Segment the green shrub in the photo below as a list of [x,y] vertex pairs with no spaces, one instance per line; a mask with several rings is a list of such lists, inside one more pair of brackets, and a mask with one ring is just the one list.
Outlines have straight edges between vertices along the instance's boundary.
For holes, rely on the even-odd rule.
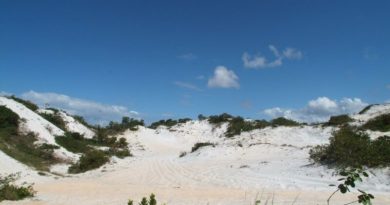
[[224,113],[220,115],[213,115],[208,117],[208,119],[209,123],[214,124],[220,124],[226,122],[227,122],[233,118],[233,116],[229,114],[225,113]]
[[82,173],[91,170],[96,169],[100,167],[109,161],[109,159],[103,151],[95,150],[91,150],[89,151],[88,151],[82,155],[77,163],[69,167],[68,172],[71,173]]
[[16,97],[16,96],[13,95],[8,98],[12,99],[13,99],[13,100],[22,104],[31,110],[34,111],[38,110],[39,108],[38,106],[30,101],[21,99]]
[[238,116],[233,118],[229,121],[229,125],[225,134],[226,137],[233,137],[233,136],[241,134],[241,132],[246,132],[257,129],[261,129],[266,127],[270,125],[270,123],[264,120],[247,121],[243,119],[244,118]]
[[374,104],[366,106],[363,110],[362,110],[357,114],[365,114],[372,106],[379,105],[377,104]]
[[[143,197],[141,201],[137,204],[140,205],[157,205],[157,199],[156,201],[155,196],[153,193],[149,196],[149,200],[148,201],[147,197]],[[134,201],[130,199],[129,198],[127,205],[134,205]]]
[[14,201],[17,200],[21,200],[25,198],[32,197],[34,196],[36,192],[34,191],[33,186],[32,184],[23,183],[23,185],[19,186],[15,185],[14,182],[20,178],[20,174],[18,173],[16,174],[11,174],[7,176],[0,176],[0,202],[4,200],[10,200]]
[[19,116],[11,110],[4,106],[0,106],[0,129],[8,128],[13,129],[15,129],[12,131],[16,131],[18,127],[19,123]]
[[390,113],[388,114],[384,114],[376,117],[372,119],[365,123],[362,127],[362,129],[369,129],[369,130],[385,132],[390,131]]
[[271,122],[272,126],[276,127],[277,126],[300,126],[301,124],[293,120],[287,119],[283,117],[278,117],[280,118],[273,119]]
[[326,124],[326,125],[331,126],[337,126],[346,124],[353,121],[353,119],[348,116],[350,115],[340,115],[336,116],[331,116],[329,120]]
[[332,166],[343,167],[357,167],[366,166],[371,167],[386,166],[390,166],[390,138],[385,136],[371,141],[368,135],[349,126],[345,126],[333,133],[333,135],[330,139],[330,145],[319,145],[310,150],[310,158],[319,163]]
[[92,144],[90,143],[77,133],[66,132],[65,135],[66,136],[59,136],[55,137],[55,139],[56,143],[63,147],[67,150],[74,153],[85,153],[91,150],[92,148],[88,145]]
[[41,116],[48,121],[53,124],[57,127],[64,131],[66,131],[67,130],[65,121],[63,119],[60,115],[58,111],[59,110],[51,109],[52,110],[55,112],[53,114],[47,113],[39,113],[40,117]]
[[196,151],[200,148],[202,147],[209,146],[215,147],[215,144],[208,142],[199,142],[195,144],[194,145],[191,150],[191,154],[192,153]]

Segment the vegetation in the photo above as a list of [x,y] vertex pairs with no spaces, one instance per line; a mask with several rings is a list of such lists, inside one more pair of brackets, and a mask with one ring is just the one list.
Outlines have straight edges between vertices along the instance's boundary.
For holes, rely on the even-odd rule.
[[339,115],[337,116],[331,116],[329,120],[325,125],[332,126],[337,126],[346,124],[353,121],[353,119],[348,116],[350,115]]
[[152,129],[156,129],[160,126],[165,126],[169,128],[170,128],[178,124],[185,123],[189,121],[191,121],[191,119],[189,118],[184,118],[176,120],[171,119],[156,121],[158,122],[154,122],[148,127]]
[[300,126],[301,124],[293,120],[287,119],[283,117],[278,117],[280,118],[273,119],[271,122],[272,126],[276,127],[277,126]]
[[0,202],[4,200],[10,200],[14,201],[17,200],[21,200],[25,198],[32,197],[34,196],[36,192],[34,191],[33,186],[34,185],[30,184],[24,183],[20,186],[15,185],[15,181],[19,179],[20,177],[20,173],[16,173],[18,174],[12,174],[5,176],[0,176]]
[[66,131],[67,130],[65,121],[64,121],[59,112],[59,110],[53,108],[49,108],[49,110],[51,110],[55,113],[47,113],[43,112],[38,114],[48,121],[64,131]]
[[4,106],[0,106],[0,148],[3,152],[17,160],[27,165],[35,168],[39,170],[47,171],[49,166],[56,163],[61,161],[53,155],[54,149],[58,149],[58,147],[53,145],[45,144],[38,145],[34,143],[37,141],[36,135],[34,133],[22,134],[18,133],[19,116]]
[[357,114],[365,114],[372,106],[379,105],[377,104],[374,104],[366,106],[363,110],[362,110]]
[[199,142],[195,144],[194,145],[191,150],[191,154],[192,153],[196,151],[202,147],[209,146],[215,147],[215,144],[208,142]]
[[[120,123],[112,121],[106,126],[105,127],[97,126],[95,128],[96,134],[98,137],[98,138],[102,136],[111,136],[120,134],[124,132],[129,129],[133,131],[136,131],[138,128],[138,126],[144,126],[144,122],[143,120],[139,120],[127,117],[123,117],[121,122]],[[92,127],[90,126],[89,126],[87,127]]]
[[103,151],[97,150],[89,150],[82,155],[77,163],[69,167],[68,172],[71,173],[82,173],[90,170],[99,168],[100,167],[109,161],[109,157]]
[[[366,177],[370,176],[367,173],[360,168],[359,169],[354,168],[350,169],[344,170],[339,173],[342,177],[337,181],[343,181],[337,187],[337,189],[331,194],[327,200],[327,204],[329,205],[330,203],[331,198],[338,192],[344,194],[351,191],[350,190],[351,188],[355,188],[357,182],[362,182],[362,176]],[[371,199],[375,199],[373,195],[359,189],[358,190],[360,193],[357,198],[359,198],[357,200],[346,204],[348,204],[357,203],[355,202],[361,203],[364,205],[371,205]],[[330,186],[337,186],[332,184],[331,184]]]
[[14,100],[22,104],[31,110],[35,111],[39,109],[39,107],[35,104],[30,101],[21,99],[22,98],[17,98],[17,97],[13,95],[9,97],[9,98]]
[[228,137],[233,137],[233,136],[241,134],[241,132],[247,132],[256,129],[262,129],[270,125],[270,123],[264,120],[247,121],[243,119],[244,118],[238,116],[233,118],[229,121],[229,125],[225,134],[227,138]]
[[[149,197],[149,199],[148,199],[145,197],[142,198],[141,202],[138,203],[138,205],[157,205],[157,200],[155,199],[155,195],[152,193]],[[130,199],[129,199],[127,204],[130,205],[134,205],[134,201]]]
[[316,162],[327,165],[341,167],[356,167],[367,166],[369,167],[390,166],[390,137],[384,136],[374,140],[371,140],[368,135],[350,126],[343,126],[340,130],[336,131],[330,139],[330,145],[319,145],[310,150],[310,157]]
[[390,113],[388,114],[386,114],[380,115],[370,120],[365,124],[361,127],[364,129],[369,129],[369,130],[385,132],[390,131]]
[[214,124],[220,124],[225,122],[229,122],[233,117],[232,115],[225,113],[224,113],[220,115],[213,115],[208,117],[208,119],[209,123]]

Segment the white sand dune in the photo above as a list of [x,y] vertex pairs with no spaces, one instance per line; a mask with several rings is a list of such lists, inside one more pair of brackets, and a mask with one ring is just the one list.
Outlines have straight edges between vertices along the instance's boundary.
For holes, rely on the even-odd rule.
[[[50,176],[46,177],[31,175],[25,179],[35,183],[35,188],[38,192],[36,198],[15,202],[2,202],[6,204],[47,205],[51,204],[66,205],[83,204],[90,205],[109,204],[115,205],[126,204],[128,199],[140,200],[144,196],[155,193],[159,202],[171,205],[196,205],[200,204],[221,205],[245,205],[254,204],[255,199],[261,199],[262,204],[288,205],[295,204],[307,205],[326,204],[326,200],[335,188],[327,185],[338,182],[335,171],[326,167],[312,164],[309,158],[308,151],[312,146],[327,143],[333,129],[309,126],[268,128],[248,132],[232,138],[226,138],[223,134],[227,128],[226,124],[215,127],[204,121],[192,121],[169,128],[161,127],[155,130],[139,126],[139,131],[128,131],[119,137],[124,137],[128,140],[130,149],[135,156],[130,158],[122,159],[113,158],[111,162],[103,167],[86,173],[64,177]],[[372,176],[360,188],[376,195],[374,205],[390,205],[390,169],[371,169]],[[336,195],[332,204],[343,204],[355,200],[357,193],[344,195]],[[215,147],[209,146],[190,153],[192,146],[197,142],[209,142],[214,143]],[[189,152],[183,157],[178,157],[182,151]],[[13,171],[8,165],[7,171]]]

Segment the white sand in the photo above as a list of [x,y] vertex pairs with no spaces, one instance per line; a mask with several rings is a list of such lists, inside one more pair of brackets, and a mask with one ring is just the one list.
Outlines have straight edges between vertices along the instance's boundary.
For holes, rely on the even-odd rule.
[[[254,204],[255,198],[261,199],[264,205],[268,199],[268,204],[300,204],[305,205],[326,204],[326,200],[334,188],[327,185],[337,182],[338,177],[334,175],[334,171],[325,167],[311,164],[308,158],[308,152],[311,146],[327,143],[332,130],[307,126],[290,128],[286,127],[268,128],[245,133],[230,139],[223,137],[227,124],[215,128],[205,121],[192,121],[169,129],[161,128],[154,130],[142,127],[137,131],[128,131],[118,137],[124,137],[129,141],[131,150],[135,157],[123,159],[113,158],[111,163],[99,169],[82,174],[56,178],[52,176],[45,177],[34,175],[30,175],[24,179],[35,183],[35,188],[38,192],[36,198],[15,202],[2,202],[6,204],[46,205],[50,204],[69,205],[79,204],[94,205],[102,204],[115,205],[126,204],[128,199],[140,200],[144,196],[155,193],[159,202],[167,203],[169,205],[195,205],[199,204],[222,205],[245,205]],[[376,198],[373,202],[377,205],[390,205],[390,169],[372,169],[372,176],[360,188],[374,194]],[[216,147],[204,147],[193,153],[189,153],[180,159],[179,154],[183,151],[190,152],[192,145],[197,142],[209,142],[216,143]],[[345,195],[336,195],[332,204],[342,204],[355,200],[356,193]],[[15,167],[19,167],[18,162],[7,159],[6,163],[16,163]],[[14,170],[9,165],[6,171]]]

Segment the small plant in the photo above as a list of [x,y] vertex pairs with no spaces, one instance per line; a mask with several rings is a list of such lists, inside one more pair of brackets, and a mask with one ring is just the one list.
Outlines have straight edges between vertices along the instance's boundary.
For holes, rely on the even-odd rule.
[[17,174],[11,174],[7,176],[0,176],[0,202],[4,200],[11,200],[16,201],[14,200],[19,200],[30,197],[33,197],[36,193],[33,188],[33,184],[28,184],[25,182],[20,186],[15,185],[14,182],[20,178],[20,173],[15,173]]
[[[339,173],[339,174],[343,177],[337,180],[342,182],[338,185],[336,190],[331,194],[327,200],[327,204],[329,205],[330,203],[331,198],[338,192],[345,194],[348,192],[350,192],[351,188],[355,188],[357,182],[362,182],[362,176],[366,177],[370,177],[369,176],[366,172],[359,168],[355,168],[351,169],[344,170]],[[373,195],[359,189],[358,190],[360,193],[357,200],[352,202],[348,203],[349,204],[357,202],[362,204],[365,205],[371,205],[371,199],[375,199]],[[330,186],[337,186],[332,184],[331,184]]]
[[353,121],[354,120],[347,115],[337,115],[339,116],[334,116],[330,117],[329,121],[325,124],[327,125],[330,126],[337,126],[346,124]]
[[199,142],[195,144],[192,148],[191,153],[192,153],[198,150],[199,148],[207,146],[211,146],[214,147],[215,145],[215,144],[208,142]]
[[180,153],[179,156],[181,158],[183,157],[188,153],[184,151]]
[[283,117],[278,117],[280,118],[273,119],[271,122],[272,126],[276,127],[277,126],[300,126],[300,123],[297,122],[293,120],[287,119]]
[[71,173],[80,173],[99,168],[100,167],[109,161],[109,159],[103,151],[95,150],[91,150],[82,155],[77,163],[69,167],[68,172]]
[[[141,201],[137,204],[140,205],[157,205],[157,199],[156,201],[155,196],[153,193],[149,196],[149,200],[148,201],[147,197],[143,197]],[[134,201],[130,199],[129,198],[127,205],[134,205]]]

